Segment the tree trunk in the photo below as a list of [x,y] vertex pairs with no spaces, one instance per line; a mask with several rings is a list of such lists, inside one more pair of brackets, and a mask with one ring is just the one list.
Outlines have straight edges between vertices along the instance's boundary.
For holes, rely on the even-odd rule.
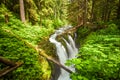
[[23,0],[19,0],[20,6],[20,13],[21,21],[24,22],[25,22],[25,13],[24,8],[24,4]]
[[117,19],[120,19],[120,0],[119,0],[117,12]]
[[87,18],[87,0],[84,0],[84,6],[83,10],[84,8],[83,15],[83,25],[86,26]]
[[8,23],[9,21],[9,17],[7,13],[6,12],[4,16],[5,18],[5,23]]
[[108,22],[110,19],[111,14],[111,10],[109,8],[107,19]]
[[91,22],[94,22],[95,20],[94,8],[95,4],[95,0],[92,0],[92,4],[91,15]]
[[104,10],[103,15],[103,21],[106,21],[110,19],[108,19],[110,14],[110,13],[109,9],[110,11],[109,6],[110,8],[110,1],[109,0],[105,0],[105,4],[103,8],[103,12]]

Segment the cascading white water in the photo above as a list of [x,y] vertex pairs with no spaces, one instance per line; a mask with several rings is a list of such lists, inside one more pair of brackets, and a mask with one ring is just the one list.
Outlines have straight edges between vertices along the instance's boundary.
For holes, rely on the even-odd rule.
[[70,58],[70,59],[75,56],[74,51],[71,45],[63,38],[63,39],[65,42],[67,46],[68,52],[68,58]]
[[49,40],[50,40],[51,43],[55,44],[56,48],[57,54],[59,58],[60,63],[64,65],[64,64],[68,57],[67,58],[67,53],[63,45],[59,42],[54,39],[57,37],[58,33],[57,32],[51,36]]
[[70,35],[68,35],[68,39],[70,44],[72,47],[75,54],[74,54],[75,56],[78,52],[78,50],[75,45],[75,42]]
[[[72,26],[67,26],[69,27],[61,28],[59,30],[55,30],[57,31],[49,38],[50,42],[54,44],[56,47],[57,54],[60,62],[61,64],[65,65],[66,60],[70,59],[75,58],[76,54],[78,53],[78,49],[76,48],[75,43],[71,36],[69,34],[68,37],[69,42],[66,42],[68,41],[63,38],[64,42],[65,41],[67,48],[68,51],[66,51],[65,47],[59,42],[56,40],[57,35],[58,35],[64,32],[64,30],[65,30],[71,27]],[[69,73],[63,69],[61,67],[60,72],[61,72],[59,78],[58,76],[58,80],[71,80],[70,77]],[[75,68],[72,66],[74,65],[67,67],[73,71],[75,71]]]

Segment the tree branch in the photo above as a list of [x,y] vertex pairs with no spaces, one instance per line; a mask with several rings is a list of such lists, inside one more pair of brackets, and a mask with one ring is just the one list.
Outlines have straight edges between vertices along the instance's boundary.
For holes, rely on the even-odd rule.
[[1,56],[0,57],[0,62],[1,62],[7,65],[7,66],[11,66],[12,67],[16,65],[15,63],[9,60],[4,58]]
[[10,66],[5,68],[4,69],[0,71],[0,77],[1,77],[14,70],[21,66],[23,63],[22,62],[19,62],[15,63],[15,66],[11,67]]
[[77,29],[83,25],[83,23],[80,23],[80,24],[71,28],[66,30],[62,33],[57,36],[58,37],[65,34],[69,34],[76,31]]

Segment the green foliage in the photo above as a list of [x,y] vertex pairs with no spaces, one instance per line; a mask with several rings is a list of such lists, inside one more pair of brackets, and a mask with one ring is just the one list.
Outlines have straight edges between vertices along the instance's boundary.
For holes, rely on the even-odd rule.
[[5,22],[5,19],[4,18],[6,13],[9,17],[10,16],[12,15],[10,11],[8,10],[4,4],[1,4],[0,7],[0,22]]
[[[3,30],[8,30],[14,33],[17,37],[21,38],[27,42],[32,43],[30,44],[34,46],[38,45],[39,42],[46,39],[54,30],[55,29],[51,27],[49,28],[42,28],[38,26],[32,26],[29,24],[23,24],[20,20],[13,16],[11,16],[8,23],[7,24],[1,23],[0,26],[1,26],[0,29],[0,55],[11,60],[16,62],[18,61],[23,62],[23,65],[16,70],[9,74],[2,78],[4,79],[8,78],[6,79],[19,80],[31,80],[29,79],[35,80],[43,78],[43,76],[45,73],[44,70],[48,70],[46,69],[48,66],[49,65],[45,65],[46,68],[43,70],[41,64],[42,58],[40,62],[38,53],[34,52],[36,51],[30,48],[23,42],[18,39],[14,36],[9,33],[8,33]],[[0,63],[0,68],[2,68],[5,66],[1,64]],[[51,75],[47,73],[49,73],[50,69],[46,74],[48,75],[45,76],[47,76]],[[45,80],[47,78],[45,77],[44,77]],[[45,62],[46,61],[42,62],[45,63]]]
[[86,36],[84,35],[87,35],[90,31],[91,30],[86,27],[81,27],[81,29],[80,27],[78,31],[77,29],[77,33],[79,33],[79,37],[82,38]]
[[64,23],[58,18],[59,19],[55,19],[53,23],[54,28],[57,29],[64,25]]
[[120,28],[120,19],[118,20],[114,20],[114,22],[117,26],[118,25],[119,30]]
[[29,14],[29,20],[34,26],[38,21],[38,15],[34,9],[30,9],[28,10]]
[[42,26],[44,26],[46,28],[52,28],[53,26],[52,27],[53,21],[52,20],[46,19],[42,21]]
[[38,18],[37,7],[34,1],[35,0],[25,0],[24,2],[26,15],[27,20],[33,24],[34,25],[38,22]]
[[76,73],[70,75],[73,80],[104,80],[109,80],[113,79],[115,80],[120,79],[120,48],[120,38],[119,34],[120,34],[119,30],[115,24],[110,24],[109,23],[108,28],[97,31],[92,33],[87,37],[86,41],[82,47],[81,48],[79,52],[78,58],[68,61],[67,65],[74,64],[76,69]]
[[2,14],[6,14],[4,13],[8,12],[8,10],[3,3],[2,5],[1,3],[0,8],[0,13]]
[[48,29],[57,29],[64,25],[66,25],[64,24],[68,22],[64,21],[63,21],[59,19],[52,20],[46,19],[42,21],[42,26]]
[[87,37],[86,36],[90,34],[91,30],[89,28],[85,27],[80,27],[77,31],[76,33],[78,34],[78,39],[77,37],[76,43],[81,45],[84,44],[85,40],[83,40]]
[[108,28],[106,28],[102,30],[100,30],[100,32],[98,34],[100,33],[101,35],[101,33],[105,35],[115,35],[113,34],[118,35],[120,34],[118,33],[120,33],[117,25],[113,23],[109,24],[108,23]]
[[[12,72],[1,79],[7,80],[5,79],[20,80],[28,80],[33,79],[37,80],[35,79],[40,79],[41,73],[42,75],[41,66],[38,60],[38,53],[37,53],[32,49],[28,47],[23,43],[25,42],[20,41],[13,36],[5,32],[4,30],[0,29],[0,55],[6,58],[11,60],[12,61],[16,62],[20,61],[18,62],[23,62],[23,65]],[[0,68],[3,68],[2,65]]]
[[6,29],[11,31],[16,35],[23,39],[24,39],[29,42],[33,44],[34,45],[35,45],[39,42],[44,38],[48,36],[50,36],[48,35],[54,31],[54,29],[52,28],[48,28],[50,29],[45,28],[41,28],[38,26],[31,26],[28,24],[24,24],[19,20],[14,17],[12,17],[11,16],[10,21],[9,23],[2,26],[3,29]]

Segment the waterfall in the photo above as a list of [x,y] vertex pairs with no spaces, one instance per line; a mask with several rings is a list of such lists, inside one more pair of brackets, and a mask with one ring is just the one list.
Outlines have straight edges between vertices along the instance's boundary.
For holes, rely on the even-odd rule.
[[75,42],[70,35],[68,35],[68,39],[70,43],[70,44],[72,47],[75,54],[79,53],[78,52],[78,50],[75,45]]
[[74,55],[75,57],[74,52],[74,51],[71,45],[63,38],[64,42],[65,41],[68,51],[68,58],[70,58],[71,59]]
[[[62,65],[65,65],[66,60],[70,59],[75,58],[76,54],[77,56],[78,50],[75,45],[75,41],[73,39],[69,34],[68,37],[68,41],[63,38],[64,42],[66,43],[67,49],[66,51],[65,47],[60,43],[62,42],[58,42],[56,39],[57,35],[58,35],[64,32],[64,30],[66,30],[70,28],[72,26],[67,26],[69,27],[61,28],[58,30],[57,29],[53,35],[51,35],[51,37],[49,39],[51,43],[53,43],[56,47],[56,52],[58,56],[59,60]],[[60,68],[60,74],[57,80],[72,80],[70,78],[70,74],[66,71],[64,69]],[[73,65],[71,66],[68,67],[67,65],[66,68],[67,66],[70,70],[75,71],[75,69]]]

